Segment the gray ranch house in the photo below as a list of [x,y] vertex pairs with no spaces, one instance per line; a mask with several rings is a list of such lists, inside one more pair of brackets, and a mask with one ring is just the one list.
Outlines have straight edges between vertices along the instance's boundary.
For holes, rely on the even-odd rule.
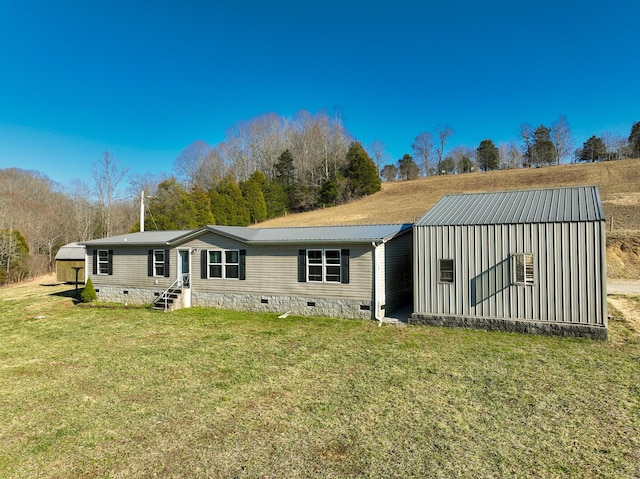
[[154,304],[163,309],[197,306],[253,311],[290,312],[297,314],[352,318],[380,319],[387,313],[411,304],[413,295],[412,256],[413,248],[412,225],[406,224],[278,228],[252,228],[225,226],[209,226],[193,231],[140,232],[84,242],[86,249],[86,277],[91,278],[100,300],[129,304]]
[[606,263],[606,223],[597,186],[450,195],[444,197],[414,225],[414,312],[409,322],[417,323],[601,338],[607,338]]

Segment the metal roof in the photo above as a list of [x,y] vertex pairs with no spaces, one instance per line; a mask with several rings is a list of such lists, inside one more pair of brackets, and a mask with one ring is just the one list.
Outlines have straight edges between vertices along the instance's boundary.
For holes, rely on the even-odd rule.
[[582,186],[544,189],[448,195],[441,198],[415,225],[463,225],[574,222],[604,221],[604,214],[597,186]]
[[412,228],[410,224],[383,224],[381,225],[356,225],[334,226],[302,227],[270,228],[249,228],[229,226],[208,226],[208,230],[249,244],[300,243],[361,243],[384,242]]
[[359,243],[384,242],[399,234],[410,230],[412,225],[408,224],[387,224],[385,225],[360,225],[308,227],[272,228],[253,228],[233,226],[208,226],[197,230],[179,231],[140,232],[87,241],[80,244],[90,247],[131,245],[144,246],[171,246],[183,243],[202,235],[207,232],[211,232],[249,244],[279,244],[302,243]]
[[74,242],[63,246],[59,249],[55,257],[56,261],[64,260],[71,261],[79,261],[85,259],[85,247],[79,244]]
[[160,245],[164,246],[169,245],[178,239],[192,232],[191,230],[177,230],[175,231],[154,231],[138,232],[111,237],[86,241],[79,244],[90,246],[111,246],[126,245]]

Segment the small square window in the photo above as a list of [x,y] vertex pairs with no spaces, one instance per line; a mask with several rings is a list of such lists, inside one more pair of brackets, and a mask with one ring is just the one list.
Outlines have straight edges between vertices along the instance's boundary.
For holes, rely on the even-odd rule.
[[444,283],[454,283],[454,259],[439,259],[439,282]]
[[523,254],[520,253],[512,255],[513,275],[513,281],[515,284],[534,285],[534,263],[533,254]]

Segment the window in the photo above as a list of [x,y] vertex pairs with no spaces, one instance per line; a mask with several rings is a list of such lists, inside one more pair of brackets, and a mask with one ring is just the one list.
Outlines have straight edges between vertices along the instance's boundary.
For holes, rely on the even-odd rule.
[[454,259],[439,259],[439,282],[444,283],[454,283]]
[[153,250],[153,276],[165,276],[165,250]]
[[109,260],[109,250],[97,250],[97,274],[101,274],[105,275],[109,274],[109,269],[110,271],[109,265],[110,261]]
[[307,250],[307,281],[312,282],[330,282],[341,283],[341,250]]
[[534,269],[533,254],[521,254],[520,253],[512,255],[512,267],[513,283],[518,284],[530,285],[534,284]]
[[208,278],[236,279],[240,279],[240,250],[208,250]]

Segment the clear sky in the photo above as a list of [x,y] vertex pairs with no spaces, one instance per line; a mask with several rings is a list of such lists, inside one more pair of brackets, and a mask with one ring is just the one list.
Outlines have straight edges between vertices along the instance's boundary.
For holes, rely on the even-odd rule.
[[640,4],[637,0],[439,1],[264,0],[226,1],[189,0],[173,1],[0,0],[0,168],[17,167],[39,171],[63,184],[76,177],[91,183],[90,164],[99,160],[106,149],[133,172],[170,173],[179,151],[199,138],[213,145],[224,139],[225,130],[235,122],[269,112],[290,116],[298,111],[341,110],[347,129],[365,145],[376,139],[384,141],[392,161],[411,151],[410,146],[417,133],[435,130],[436,125],[451,125],[455,131],[449,144],[475,147],[486,137],[497,143],[516,140],[521,123],[549,125],[565,114],[578,147],[590,136],[608,132],[628,136],[632,124],[640,120]]

